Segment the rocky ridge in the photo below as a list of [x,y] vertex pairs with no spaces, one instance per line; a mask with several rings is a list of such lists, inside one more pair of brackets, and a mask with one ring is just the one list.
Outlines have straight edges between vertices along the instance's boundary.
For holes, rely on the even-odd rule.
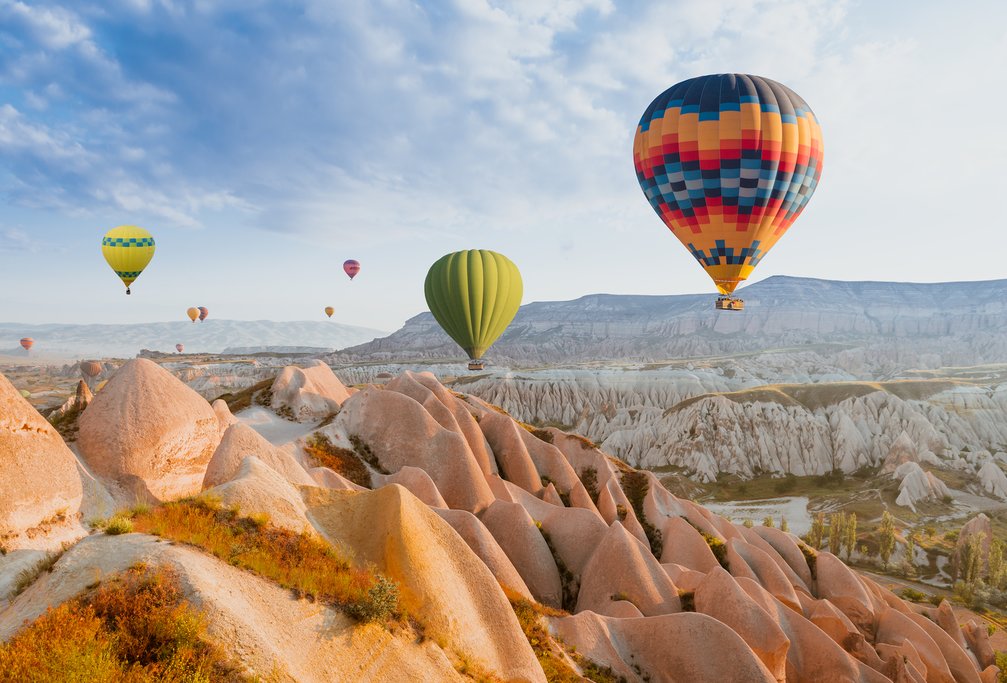
[[[287,422],[293,441],[272,444],[249,433],[220,401],[212,407],[178,380],[148,361],[134,360],[119,369],[81,416],[80,507],[92,507],[101,490],[124,505],[185,495],[200,491],[257,518],[349,549],[359,563],[377,567],[397,583],[408,612],[423,622],[430,639],[421,645],[372,625],[356,624],[196,549],[162,543],[142,534],[92,535],[78,542],[21,594],[0,594],[0,640],[5,640],[52,605],[71,598],[99,577],[139,561],[178,568],[192,600],[206,609],[209,636],[241,644],[230,649],[248,673],[288,680],[461,680],[454,657],[461,654],[489,676],[512,681],[546,681],[541,648],[547,643],[574,672],[603,666],[630,681],[993,681],[997,675],[984,629],[972,628],[967,642],[938,610],[908,604],[829,553],[809,550],[797,537],[776,529],[736,526],[691,501],[671,495],[650,472],[633,470],[576,434],[523,424],[478,397],[449,391],[430,374],[403,373],[384,385],[348,390],[319,368],[301,379],[293,369],[275,382],[271,399],[302,423]],[[0,468],[19,459],[27,438],[53,440],[40,415],[33,435],[0,430]],[[0,560],[0,589],[23,567],[20,557],[34,546],[14,535],[5,540],[8,555]],[[544,605],[534,618],[538,636],[527,637],[503,587]],[[13,393],[4,399],[28,418],[32,407]],[[51,451],[71,465],[75,456],[54,442]],[[331,411],[319,425],[318,412],[294,410],[306,406]],[[35,519],[10,517],[8,525],[35,524]],[[142,436],[142,453],[125,445]],[[351,482],[347,476],[369,481],[373,490]],[[22,487],[29,498],[42,485]]]

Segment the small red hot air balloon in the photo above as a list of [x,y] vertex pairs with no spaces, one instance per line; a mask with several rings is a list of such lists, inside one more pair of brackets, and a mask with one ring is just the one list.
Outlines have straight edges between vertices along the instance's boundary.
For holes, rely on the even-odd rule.
[[205,321],[210,313],[206,307],[201,306],[198,307],[199,313],[199,317],[198,315],[200,321]]
[[184,345],[180,343],[176,344],[175,348],[178,353],[183,353],[184,351]]
[[359,273],[361,267],[358,261],[353,259],[349,259],[344,262],[343,266],[344,272],[348,275],[351,280]]
[[20,340],[20,345],[26,352],[30,352],[30,351],[34,344],[33,338],[25,337]]

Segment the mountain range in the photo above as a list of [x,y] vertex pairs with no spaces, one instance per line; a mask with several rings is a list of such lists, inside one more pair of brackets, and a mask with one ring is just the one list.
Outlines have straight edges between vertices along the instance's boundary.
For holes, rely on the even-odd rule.
[[[726,354],[822,343],[858,346],[882,343],[886,353],[907,353],[913,356],[929,355],[945,364],[988,362],[1007,359],[1007,280],[941,283],[845,282],[783,276],[775,276],[740,290],[747,309],[739,312],[714,311],[712,295],[651,296],[594,294],[570,301],[530,303],[522,306],[513,323],[488,354],[489,360],[499,363],[547,364],[601,360],[644,361]],[[401,329],[391,335],[342,351],[336,361],[373,360],[390,361],[460,357],[461,353],[428,312],[410,318]]]
[[381,331],[328,321],[296,321],[290,322],[225,320],[213,318],[194,324],[186,321],[128,324],[38,324],[0,323],[0,355],[20,357],[25,355],[18,342],[24,336],[36,339],[32,354],[42,358],[49,357],[71,358],[88,356],[103,357],[132,357],[143,349],[174,353],[177,342],[184,344],[187,352],[206,353],[220,353],[235,346],[243,353],[274,350],[288,351],[308,347],[313,351],[337,349],[367,341],[385,333]]

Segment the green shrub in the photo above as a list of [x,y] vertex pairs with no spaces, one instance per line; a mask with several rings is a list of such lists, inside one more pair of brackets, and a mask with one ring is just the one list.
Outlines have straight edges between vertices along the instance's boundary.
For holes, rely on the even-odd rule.
[[623,474],[621,481],[622,488],[635,512],[637,519],[642,526],[648,540],[653,555],[657,558],[661,558],[663,543],[661,532],[649,522],[644,511],[644,502],[649,489],[649,480],[644,472],[633,470]]
[[108,535],[121,535],[133,532],[133,523],[131,519],[125,516],[117,515],[108,520],[104,525],[104,532]]
[[385,622],[392,618],[398,610],[400,593],[398,585],[388,577],[379,574],[366,594],[365,598],[347,605],[346,610],[349,615],[363,622]]
[[910,601],[920,603],[928,600],[928,596],[922,592],[909,587],[901,589],[900,594],[902,598]]

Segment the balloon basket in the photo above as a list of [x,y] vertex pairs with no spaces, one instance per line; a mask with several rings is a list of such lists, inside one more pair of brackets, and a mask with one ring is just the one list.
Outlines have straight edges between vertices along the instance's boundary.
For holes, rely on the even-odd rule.
[[743,300],[730,297],[719,297],[716,301],[715,306],[716,310],[733,311],[737,311],[744,310],[744,302]]
[[480,371],[485,369],[485,363],[482,361],[477,361],[473,360],[468,363],[468,370],[473,371]]

